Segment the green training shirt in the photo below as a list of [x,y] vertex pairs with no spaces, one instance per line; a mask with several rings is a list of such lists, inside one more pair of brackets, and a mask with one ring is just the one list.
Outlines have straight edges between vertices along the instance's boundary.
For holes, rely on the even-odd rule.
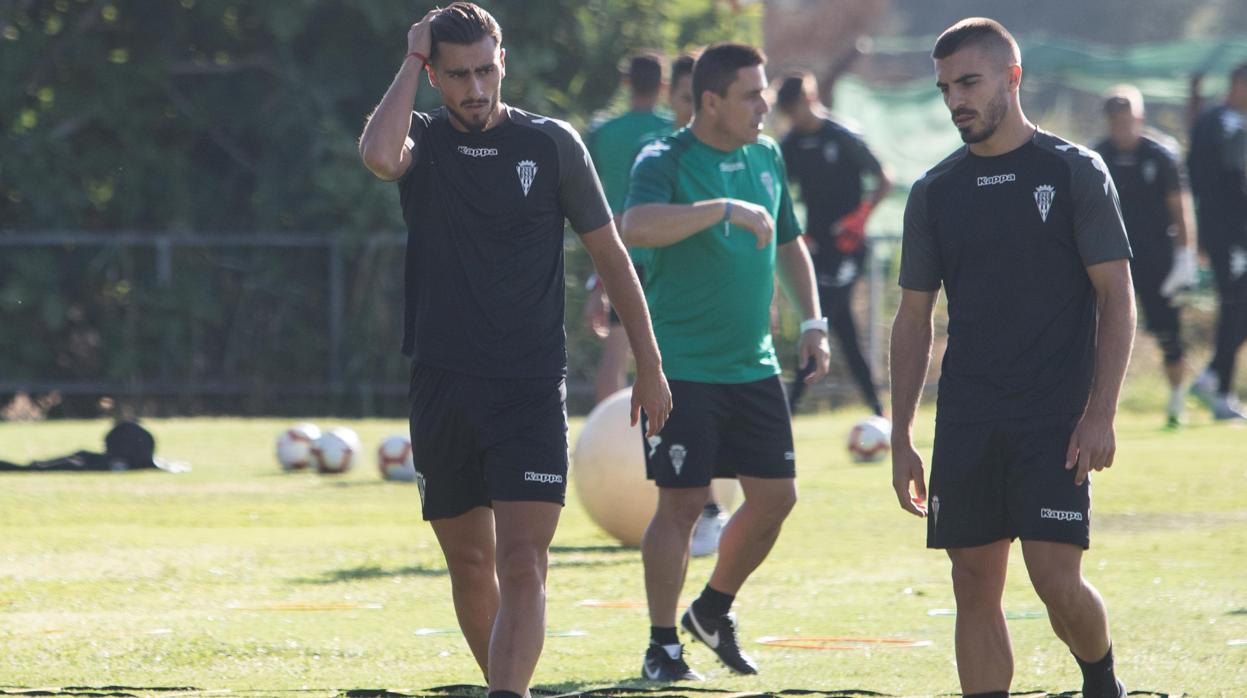
[[[629,187],[629,176],[634,162],[638,154],[645,145],[671,133],[674,120],[659,113],[639,111],[629,111],[592,126],[588,134],[586,143],[613,214],[617,216],[622,214]],[[640,248],[630,248],[629,252],[635,265],[645,265],[649,256],[649,250]]]
[[789,243],[801,234],[785,179],[785,169],[779,146],[768,136],[730,152],[719,151],[699,141],[688,127],[645,147],[634,164],[626,208],[649,203],[689,204],[705,200],[724,198],[747,201],[767,208],[776,222],[775,236],[766,248],[758,250],[753,233],[722,221],[673,245],[653,249],[646,275],[646,294],[667,377],[672,379],[722,384],[758,381],[781,373],[770,333],[770,310],[774,289],[776,246]]

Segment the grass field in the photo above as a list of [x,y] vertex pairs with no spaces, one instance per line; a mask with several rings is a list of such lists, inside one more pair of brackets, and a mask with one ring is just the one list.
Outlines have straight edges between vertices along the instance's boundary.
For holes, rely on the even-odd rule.
[[[272,455],[273,438],[286,423],[272,420],[187,419],[151,422],[162,455],[192,462],[191,474],[7,475],[0,482],[0,688],[77,685],[184,686],[275,694],[302,689],[390,688],[405,691],[444,684],[481,682],[454,622],[445,569],[413,486],[379,481],[370,452],[383,436],[404,428],[400,421],[353,421],[369,451],[355,471],[339,479],[280,472]],[[732,677],[701,647],[691,648],[691,662],[724,692],[862,688],[900,696],[956,693],[952,640],[952,597],[945,556],[923,548],[923,524],[898,510],[885,467],[850,464],[841,443],[855,414],[839,413],[796,420],[801,499],[772,556],[738,598],[743,634],[764,672],[755,678]],[[1118,466],[1096,478],[1092,544],[1085,568],[1110,605],[1120,674],[1135,688],[1203,696],[1247,696],[1247,430],[1208,423],[1201,413],[1177,434],[1160,429],[1158,415],[1125,414],[1120,418]],[[586,607],[583,600],[642,601],[640,554],[617,547],[591,524],[572,495],[555,541],[549,590],[549,637],[534,685],[566,691],[635,682],[648,632],[644,609]],[[1079,687],[1077,667],[1047,625],[1016,551],[1006,598],[1017,663],[1014,690],[1065,691]],[[0,455],[18,461],[97,446],[106,427],[103,421],[0,425]],[[773,635],[859,636],[930,641],[919,648],[864,647],[831,651],[768,647],[754,640]],[[707,577],[710,561],[694,561],[686,594],[692,596]],[[930,448],[931,414],[921,417],[920,443]]]

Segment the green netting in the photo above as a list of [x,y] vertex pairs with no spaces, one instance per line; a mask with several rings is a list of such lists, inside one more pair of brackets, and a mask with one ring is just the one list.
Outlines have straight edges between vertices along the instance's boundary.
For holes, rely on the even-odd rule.
[[[1247,60],[1247,36],[1200,40],[1189,40],[1119,47],[1104,46],[1043,37],[1019,38],[1022,47],[1025,91],[1099,95],[1121,82],[1137,85],[1149,103],[1183,104],[1187,99],[1191,74],[1206,74],[1202,89],[1204,96],[1222,94],[1230,69]],[[932,72],[901,84],[871,84],[851,75],[837,81],[834,92],[834,114],[860,130],[873,150],[892,170],[898,189],[871,219],[872,234],[899,232],[905,194],[913,180],[962,144],[936,88]],[[935,38],[880,39],[873,46],[874,54],[898,57],[927,56]]]

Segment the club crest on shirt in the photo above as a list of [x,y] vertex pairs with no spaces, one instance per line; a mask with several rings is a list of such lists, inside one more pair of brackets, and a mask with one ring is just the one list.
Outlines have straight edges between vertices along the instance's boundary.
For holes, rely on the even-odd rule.
[[765,188],[772,202],[776,200],[776,189],[774,179],[770,172],[763,171],[758,177]]
[[1034,198],[1043,222],[1045,223],[1055,196],[1055,188],[1051,185],[1039,185],[1034,192]]
[[528,160],[523,160],[518,163],[516,167],[517,172],[525,197],[529,194],[530,189],[538,170],[538,166],[534,161]]
[[1155,161],[1147,160],[1142,165],[1141,172],[1144,182],[1150,185],[1154,182],[1157,174],[1157,167]]
[[823,156],[826,162],[833,165],[838,159],[839,147],[837,143],[833,141],[829,141],[823,145]]

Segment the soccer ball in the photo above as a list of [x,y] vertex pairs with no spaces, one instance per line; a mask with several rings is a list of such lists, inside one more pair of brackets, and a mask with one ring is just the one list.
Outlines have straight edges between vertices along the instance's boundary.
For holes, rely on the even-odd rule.
[[383,479],[393,481],[411,482],[415,480],[416,472],[413,459],[412,446],[409,436],[403,435],[393,435],[384,440],[379,447],[377,453],[378,468]]
[[312,450],[318,473],[328,475],[345,473],[351,468],[355,455],[361,451],[361,445],[358,435],[353,430],[343,427],[337,427],[322,435],[314,444]]
[[848,443],[848,449],[854,462],[863,463],[871,463],[883,460],[890,450],[891,423],[883,417],[873,416],[859,422],[853,426],[849,434]]
[[287,472],[307,470],[311,466],[313,461],[312,448],[314,443],[321,435],[321,431],[316,425],[308,423],[300,423],[289,428],[278,437],[276,447],[277,458],[283,470]]

